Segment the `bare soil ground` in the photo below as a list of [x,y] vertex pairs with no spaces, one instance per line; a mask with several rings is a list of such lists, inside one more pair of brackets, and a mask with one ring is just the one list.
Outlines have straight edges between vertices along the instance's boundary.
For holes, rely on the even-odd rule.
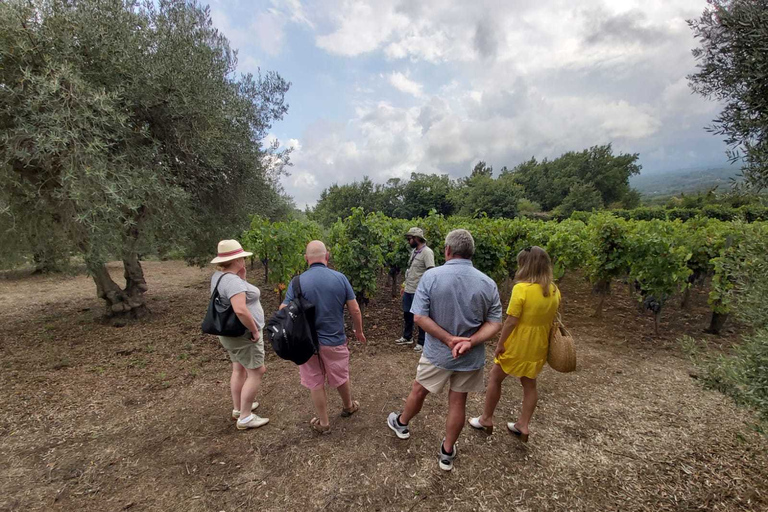
[[[437,451],[443,434],[447,395],[431,396],[411,427],[411,440],[399,441],[384,424],[388,412],[401,409],[414,375],[418,356],[409,348],[392,345],[401,327],[400,301],[383,292],[366,309],[367,346],[351,343],[351,380],[362,411],[348,419],[332,417],[333,434],[320,437],[308,429],[312,408],[308,392],[300,387],[297,367],[267,351],[267,368],[258,413],[271,419],[270,425],[251,431],[237,431],[229,420],[228,358],[215,339],[198,331],[206,305],[210,270],[188,267],[178,262],[145,262],[152,318],[117,329],[96,321],[103,308],[87,276],[29,276],[7,273],[0,282],[0,510],[443,510],[576,510],[768,510],[768,441],[751,427],[755,418],[720,394],[700,389],[675,341],[684,332],[700,337],[708,319],[704,290],[696,291],[691,312],[669,305],[659,337],[653,334],[653,318],[639,314],[624,287],[616,287],[602,320],[588,317],[595,302],[582,278],[568,275],[561,284],[566,322],[578,341],[579,371],[565,375],[545,369],[539,379],[540,403],[533,422],[530,444],[524,445],[505,433],[503,423],[516,417],[521,396],[519,384],[508,378],[497,416],[498,429],[490,438],[465,428],[459,441],[459,455],[453,473],[446,474],[437,467]],[[277,298],[269,286],[262,286],[266,314],[276,310]],[[468,414],[480,413],[483,395],[470,396]],[[737,340],[737,327],[718,340],[724,346]],[[330,393],[331,410],[342,410],[337,393]],[[251,272],[250,279],[261,287],[261,272]],[[122,274],[121,266],[109,266],[116,280]]]

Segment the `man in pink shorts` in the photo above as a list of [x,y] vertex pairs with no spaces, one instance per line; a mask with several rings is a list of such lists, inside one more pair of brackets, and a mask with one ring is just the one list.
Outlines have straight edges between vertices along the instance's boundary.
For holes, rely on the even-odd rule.
[[[353,290],[345,275],[326,267],[330,256],[323,242],[315,240],[309,243],[306,249],[305,258],[310,268],[299,277],[302,294],[306,299],[315,305],[315,325],[320,346],[319,355],[315,355],[299,367],[301,384],[310,390],[317,416],[311,420],[310,425],[315,431],[325,434],[330,433],[330,424],[327,408],[326,379],[329,387],[337,389],[343,402],[342,417],[349,417],[360,409],[360,403],[353,400],[349,378],[349,356],[344,321],[344,308],[346,304],[353,322],[354,330],[357,340],[362,343],[367,342],[363,332],[362,315]],[[284,302],[279,308],[285,307],[294,297],[293,287],[289,285]]]

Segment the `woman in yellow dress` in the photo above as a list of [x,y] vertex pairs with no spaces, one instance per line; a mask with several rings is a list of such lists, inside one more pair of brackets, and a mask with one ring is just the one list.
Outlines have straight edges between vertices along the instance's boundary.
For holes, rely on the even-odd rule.
[[537,403],[536,379],[547,359],[549,334],[561,300],[560,292],[553,282],[553,272],[550,258],[544,249],[536,246],[526,248],[517,255],[518,270],[515,276],[515,284],[507,311],[507,317],[501,332],[487,386],[484,410],[482,416],[469,419],[470,426],[490,434],[493,429],[493,416],[501,395],[502,382],[509,374],[519,378],[523,388],[522,410],[517,422],[507,422],[507,428],[524,442],[528,440],[529,424]]

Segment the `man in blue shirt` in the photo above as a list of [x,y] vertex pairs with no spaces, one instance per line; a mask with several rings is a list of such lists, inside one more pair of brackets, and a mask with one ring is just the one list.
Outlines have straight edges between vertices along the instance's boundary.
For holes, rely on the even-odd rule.
[[440,392],[449,382],[449,407],[445,437],[440,447],[439,467],[449,472],[453,467],[453,462],[457,455],[456,441],[464,425],[467,392],[483,392],[483,369],[485,361],[485,342],[498,334],[502,326],[502,308],[497,286],[491,278],[474,268],[471,261],[474,251],[474,240],[468,231],[459,229],[450,232],[445,239],[446,264],[425,273],[418,285],[411,310],[419,327],[426,331],[426,341],[414,381],[403,411],[399,414],[394,412],[389,415],[387,423],[400,439],[410,438],[408,424],[420,411],[427,394]]
[[[356,339],[363,344],[367,341],[363,333],[362,315],[353,290],[345,275],[327,268],[330,255],[322,241],[311,241],[306,248],[305,258],[310,268],[299,276],[302,295],[315,306],[315,326],[320,346],[319,354],[313,356],[304,364],[299,367],[301,384],[309,389],[317,415],[310,423],[314,430],[323,434],[330,433],[330,427],[325,386],[326,378],[330,388],[337,388],[343,403],[342,417],[350,416],[359,410],[359,402],[353,401],[349,379],[349,357],[344,320],[344,306],[346,305],[352,318]],[[286,306],[294,297],[293,287],[289,285],[285,299],[280,309]]]

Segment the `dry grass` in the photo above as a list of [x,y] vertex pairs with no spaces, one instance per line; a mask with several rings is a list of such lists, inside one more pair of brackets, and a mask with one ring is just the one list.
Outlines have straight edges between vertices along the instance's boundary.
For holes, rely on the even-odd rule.
[[[381,294],[365,312],[369,346],[352,345],[352,387],[363,409],[350,419],[332,418],[333,434],[315,436],[306,425],[313,414],[308,393],[300,387],[297,367],[269,353],[259,413],[272,419],[268,427],[238,433],[229,420],[228,363],[216,341],[199,333],[199,323],[206,304],[208,272],[173,262],[144,264],[149,279],[152,319],[117,329],[94,321],[102,308],[87,277],[14,276],[0,282],[0,351],[2,358],[0,389],[0,509],[121,510],[500,510],[768,510],[768,441],[749,427],[753,417],[716,393],[702,390],[689,375],[689,366],[673,342],[684,331],[697,335],[706,323],[706,309],[701,292],[691,313],[671,309],[662,325],[663,336],[653,337],[652,318],[639,316],[629,298],[617,290],[602,321],[586,317],[592,304],[587,285],[573,276],[562,282],[566,322],[579,341],[579,371],[566,376],[546,369],[540,379],[540,400],[529,445],[522,445],[499,429],[491,438],[465,429],[459,441],[460,456],[451,475],[438,470],[436,456],[444,426],[447,395],[432,396],[412,425],[412,439],[398,441],[385,426],[386,414],[401,407],[415,373],[417,356],[407,348],[392,346],[400,327],[399,302]],[[518,384],[508,379],[497,418],[500,427],[516,413],[521,395]],[[484,397],[470,395],[467,413],[478,414]],[[264,289],[266,311],[273,311],[278,303],[272,291]],[[341,411],[340,399],[333,393],[330,407]],[[737,333],[733,330],[722,342],[733,342]]]

